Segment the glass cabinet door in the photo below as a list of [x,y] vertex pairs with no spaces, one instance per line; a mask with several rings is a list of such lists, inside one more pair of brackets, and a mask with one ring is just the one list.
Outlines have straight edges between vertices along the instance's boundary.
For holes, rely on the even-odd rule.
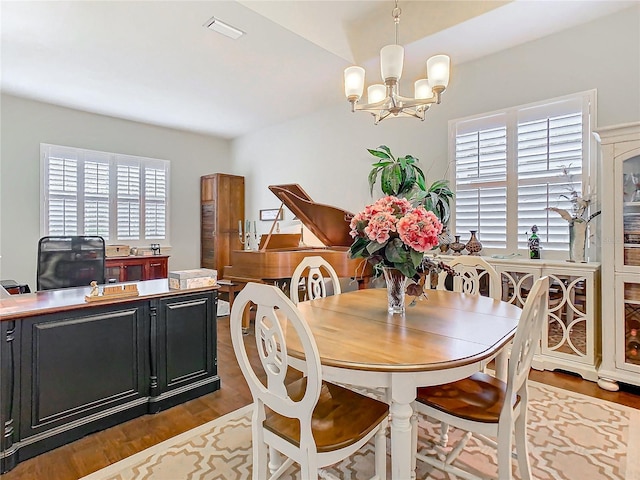
[[640,156],[635,156],[623,162],[622,169],[622,189],[620,194],[622,195],[622,223],[624,248],[622,259],[624,267],[640,267]]
[[140,281],[144,280],[144,269],[143,264],[128,264],[124,265],[125,273],[125,277],[124,281],[129,281],[127,282],[136,281]]
[[148,271],[147,278],[148,280],[165,278],[167,277],[166,268],[166,262],[158,261],[150,261],[148,264]]
[[122,273],[122,265],[111,265],[105,266],[105,281],[108,283],[117,283],[121,281]]
[[622,314],[623,322],[619,325],[620,329],[616,334],[616,340],[621,348],[617,348],[618,353],[617,358],[618,368],[640,372],[640,280],[633,280],[630,278],[619,278],[616,290],[623,293],[622,298],[618,299],[617,306],[620,310]]

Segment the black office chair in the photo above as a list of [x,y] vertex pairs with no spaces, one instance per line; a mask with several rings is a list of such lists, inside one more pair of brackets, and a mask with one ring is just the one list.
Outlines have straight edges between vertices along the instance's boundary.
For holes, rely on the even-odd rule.
[[95,281],[99,284],[105,284],[105,243],[103,238],[98,236],[51,236],[41,238],[38,245],[37,278],[37,291],[70,287],[89,286],[91,282]]

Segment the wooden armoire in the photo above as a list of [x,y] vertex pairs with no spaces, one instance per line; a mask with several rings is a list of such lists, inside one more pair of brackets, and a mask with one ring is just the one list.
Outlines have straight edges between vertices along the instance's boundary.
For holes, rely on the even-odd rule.
[[244,226],[245,196],[244,176],[240,176],[217,173],[201,176],[201,267],[217,270],[218,278],[223,278],[223,267],[229,264],[231,250],[242,250],[239,234],[239,223]]

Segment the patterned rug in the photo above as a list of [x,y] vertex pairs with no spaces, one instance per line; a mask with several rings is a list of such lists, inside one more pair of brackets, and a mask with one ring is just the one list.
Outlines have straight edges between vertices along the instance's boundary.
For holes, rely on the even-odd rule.
[[[538,480],[640,480],[640,411],[534,382],[530,382],[529,425],[528,434],[533,477]],[[85,477],[81,480],[187,480],[251,479],[251,433],[250,428],[251,406],[247,406],[168,440]],[[328,470],[338,478],[350,480],[371,478],[373,472],[373,446],[370,444],[359,453]],[[496,475],[496,464],[494,450],[471,440],[460,459],[485,475]],[[440,472],[418,462],[417,479],[454,479]],[[437,439],[440,426],[420,418],[420,439]],[[298,479],[299,475],[294,465],[282,478]],[[428,440],[422,440],[418,448],[427,452],[432,446]],[[450,440],[458,439],[461,432],[451,429]],[[514,477],[520,479],[517,469],[514,461]]]

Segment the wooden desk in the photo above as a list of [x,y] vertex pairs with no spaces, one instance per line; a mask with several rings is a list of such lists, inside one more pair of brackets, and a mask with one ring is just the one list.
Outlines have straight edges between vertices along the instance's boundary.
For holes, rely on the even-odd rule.
[[[411,419],[413,412],[411,404],[416,399],[416,387],[441,384],[464,378],[481,369],[512,340],[522,310],[513,305],[483,297],[467,295],[444,291],[428,291],[428,298],[407,309],[405,315],[388,315],[387,310],[387,295],[385,289],[365,289],[300,303],[298,307],[313,332],[319,350],[324,379],[373,388],[386,387],[391,401],[391,435],[392,479],[405,480],[412,478]],[[289,353],[294,357],[301,352],[297,338],[287,338]]]
[[13,296],[0,300],[0,414],[0,473],[9,470],[21,461],[99,430],[147,413],[154,413],[219,389],[220,381],[217,372],[216,333],[216,305],[217,287],[183,290],[169,290],[167,279],[138,282],[139,296],[92,303],[84,302],[91,287],[67,288]]

